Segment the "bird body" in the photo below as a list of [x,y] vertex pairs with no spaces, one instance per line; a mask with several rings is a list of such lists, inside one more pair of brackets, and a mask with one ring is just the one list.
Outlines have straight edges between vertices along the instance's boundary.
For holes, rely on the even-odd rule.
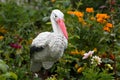
[[67,37],[68,39],[65,25],[63,22],[63,13],[61,11],[57,10],[53,10],[50,18],[51,18],[52,25],[53,29],[53,32],[43,32],[38,35],[35,39],[33,39],[30,50],[31,64],[31,71],[36,72],[40,70],[41,68],[42,67],[46,69],[50,69],[56,61],[62,57],[65,49],[67,48],[67,42],[68,44]]

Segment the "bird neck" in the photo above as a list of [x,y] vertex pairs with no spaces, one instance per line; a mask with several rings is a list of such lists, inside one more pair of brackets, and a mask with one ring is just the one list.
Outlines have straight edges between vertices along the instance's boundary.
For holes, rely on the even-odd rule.
[[53,31],[54,33],[63,35],[63,34],[59,26],[54,19],[51,18],[51,20]]

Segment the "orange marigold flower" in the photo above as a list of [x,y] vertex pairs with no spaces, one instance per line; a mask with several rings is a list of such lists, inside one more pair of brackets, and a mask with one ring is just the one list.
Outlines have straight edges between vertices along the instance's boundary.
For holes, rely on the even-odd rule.
[[76,11],[73,13],[78,17],[83,17],[84,15],[82,12]]
[[7,31],[4,27],[0,27],[0,33],[7,33]]
[[110,32],[110,28],[112,28],[114,26],[110,23],[106,23],[106,24],[103,29],[104,30],[108,32]]
[[97,22],[102,23],[103,23],[103,24],[107,22],[106,20],[101,18],[97,18]]
[[79,19],[78,17],[79,21],[80,22],[84,22],[84,19],[80,17]]
[[76,55],[84,55],[85,51],[84,50],[78,51],[77,49],[73,51],[72,50],[70,54],[74,55],[78,54]]
[[2,36],[0,36],[0,40],[1,40],[5,37]]
[[110,32],[110,28],[105,26],[103,29],[104,30],[108,32]]
[[94,48],[93,51],[96,52],[97,52],[97,48]]
[[76,15],[78,17],[83,17],[85,15],[81,12],[77,11],[69,11],[66,13]]
[[83,56],[85,53],[84,49],[83,51],[82,49],[80,52],[79,50],[79,54]]
[[77,70],[78,73],[81,73],[83,71],[83,67],[79,67]]
[[79,53],[78,50],[74,50],[76,51],[71,51],[71,53],[69,53],[74,55]]
[[105,19],[109,19],[111,17],[106,14],[104,15]]
[[100,13],[96,14],[96,18],[98,18],[107,19],[111,17],[106,14],[98,14]]
[[104,19],[102,23],[103,23],[103,24],[107,22],[108,21]]
[[106,25],[107,27],[112,28],[114,26],[110,23],[106,23]]
[[80,17],[78,18],[79,22],[80,22],[84,25],[88,24],[84,21],[84,19]]
[[98,17],[97,22],[102,23],[103,21],[103,19],[102,18],[99,18]]
[[77,69],[78,69],[79,65],[77,64],[76,63],[74,67]]
[[90,13],[94,12],[94,9],[92,8],[86,8],[86,12]]
[[70,14],[74,14],[74,12],[73,11],[69,11],[66,13]]

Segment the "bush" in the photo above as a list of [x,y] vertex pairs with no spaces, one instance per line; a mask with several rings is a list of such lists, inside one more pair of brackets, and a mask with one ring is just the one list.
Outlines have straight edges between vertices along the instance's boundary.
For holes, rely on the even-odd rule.
[[[30,65],[29,48],[34,37],[39,33],[43,31],[51,31],[51,24],[49,18],[50,14],[49,14],[52,10],[57,8],[59,9],[64,13],[65,17],[65,21],[67,28],[69,36],[69,42],[67,50],[65,52],[63,57],[49,70],[50,72],[50,76],[48,76],[47,80],[77,80],[75,79],[81,80],[85,80],[89,79],[94,80],[103,80],[108,79],[106,80],[119,79],[120,77],[120,67],[119,69],[120,62],[119,50],[120,48],[120,38],[119,34],[120,34],[119,11],[119,1],[117,1],[113,4],[109,2],[103,3],[104,0],[99,1],[97,0],[95,2],[91,1],[85,1],[81,0],[75,1],[71,0],[59,1],[52,0],[48,1],[41,0],[39,1],[34,1],[27,3],[22,4],[18,4],[14,1],[8,1],[4,3],[0,2],[0,54],[0,58],[2,59],[0,63],[0,79],[3,80],[10,79],[21,80],[23,79],[28,80],[32,79],[37,80],[39,80],[39,78],[35,78],[32,74],[29,69]],[[102,5],[104,5],[104,7],[100,8],[98,8]],[[100,3],[100,5],[96,5],[96,3]],[[109,0],[111,1],[115,1],[116,0]]]

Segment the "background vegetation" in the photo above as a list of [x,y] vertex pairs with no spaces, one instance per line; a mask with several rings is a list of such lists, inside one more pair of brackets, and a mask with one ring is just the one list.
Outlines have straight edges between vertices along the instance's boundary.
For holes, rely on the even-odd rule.
[[[54,0],[36,0],[34,1],[28,0],[28,2],[18,2],[13,0],[9,0],[5,2],[0,2],[0,80],[39,80],[39,77],[34,77],[30,71],[30,63],[29,48],[33,39],[41,32],[46,31],[52,31],[51,25],[49,17],[52,10],[57,8],[58,9],[59,9],[64,13],[65,17],[65,21],[67,28],[69,36],[69,42],[68,47],[64,54],[64,55],[49,71],[49,76],[47,76],[46,80],[101,80],[119,80],[120,78],[120,23],[120,15],[119,17],[120,11],[120,1],[118,0],[60,0],[62,1]],[[82,58],[86,55],[87,54],[86,58]]]

